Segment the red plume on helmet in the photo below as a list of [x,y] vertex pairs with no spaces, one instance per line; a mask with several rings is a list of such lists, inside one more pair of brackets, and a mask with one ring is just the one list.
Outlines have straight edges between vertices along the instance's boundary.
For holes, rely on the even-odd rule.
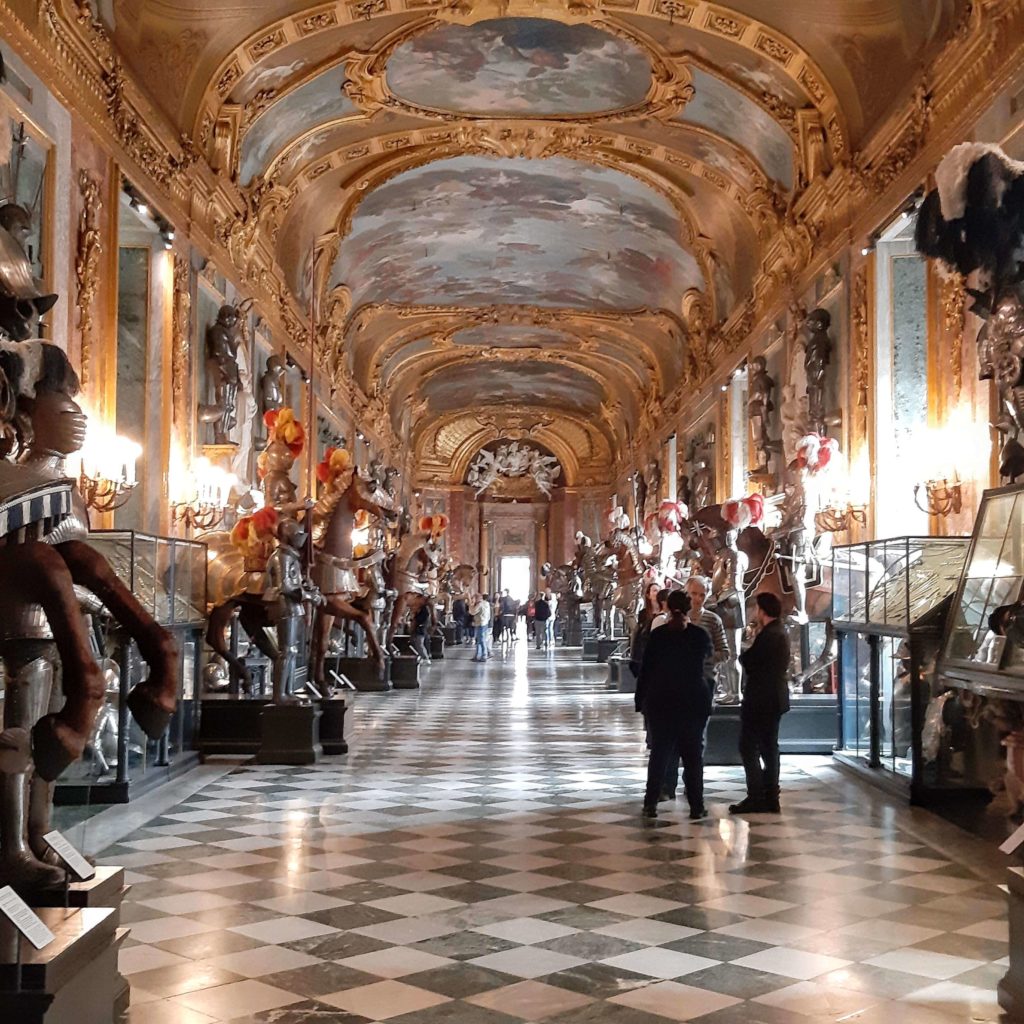
[[834,455],[838,454],[838,442],[833,438],[824,435],[810,434],[803,437],[796,448],[796,456],[794,461],[798,467],[805,468],[812,474],[823,472],[829,465]]
[[431,539],[436,542],[446,530],[449,524],[449,518],[446,514],[422,515],[418,521],[419,531],[422,533],[429,534]]
[[721,516],[728,524],[738,530],[742,530],[750,526],[757,526],[764,520],[764,498],[759,494],[754,494],[741,499],[732,499],[723,503],[721,510]]
[[658,525],[663,533],[678,534],[681,530],[683,522],[688,516],[688,510],[685,504],[677,501],[665,500],[661,504],[658,510],[657,517]]

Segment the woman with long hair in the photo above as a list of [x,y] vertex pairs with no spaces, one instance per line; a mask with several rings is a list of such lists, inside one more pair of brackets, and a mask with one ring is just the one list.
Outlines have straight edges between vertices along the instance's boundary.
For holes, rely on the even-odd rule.
[[650,633],[643,657],[636,693],[636,711],[644,713],[650,747],[647,783],[643,811],[644,817],[657,818],[657,805],[669,767],[677,757],[682,761],[685,790],[692,821],[706,817],[703,795],[703,765],[704,731],[711,712],[712,698],[704,679],[705,659],[711,655],[711,641],[706,631],[688,622],[691,600],[685,592],[675,591],[668,596],[668,623]]

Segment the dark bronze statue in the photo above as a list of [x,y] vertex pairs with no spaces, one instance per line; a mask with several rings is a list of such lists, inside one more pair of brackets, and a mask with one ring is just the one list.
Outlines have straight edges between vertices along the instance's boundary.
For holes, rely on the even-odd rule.
[[213,425],[214,443],[221,445],[233,443],[232,433],[237,425],[237,407],[240,378],[238,352],[241,339],[241,319],[247,310],[228,304],[222,306],[214,323],[208,327],[206,337],[206,362],[212,402],[200,409],[200,419]]
[[816,308],[808,314],[805,324],[808,335],[804,357],[804,363],[807,386],[808,410],[812,432],[822,435],[826,435],[828,427],[826,405],[826,376],[833,349],[833,342],[829,332],[831,321],[830,314],[824,309]]
[[775,406],[773,399],[775,388],[775,382],[768,372],[766,360],[762,355],[751,359],[748,384],[748,413],[753,451],[756,457],[755,473],[768,473],[772,452],[778,447],[772,441],[770,435]]

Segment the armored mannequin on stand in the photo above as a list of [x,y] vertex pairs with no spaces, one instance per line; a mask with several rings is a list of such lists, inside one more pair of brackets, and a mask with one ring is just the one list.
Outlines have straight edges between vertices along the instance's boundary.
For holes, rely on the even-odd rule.
[[722,517],[727,526],[723,536],[723,545],[715,558],[711,581],[712,599],[714,610],[722,620],[729,649],[729,659],[723,663],[715,700],[723,704],[736,704],[740,702],[742,672],[739,660],[743,632],[746,626],[746,604],[745,577],[749,564],[747,555],[738,548],[739,531],[753,521],[752,510],[746,501],[728,501],[722,505]]
[[0,625],[0,648],[6,679],[3,732],[0,736],[0,884],[10,884],[26,895],[63,883],[64,875],[52,862],[41,838],[48,830],[53,784],[59,774],[85,751],[106,695],[105,676],[97,662],[83,608],[93,613],[105,607],[137,643],[151,674],[128,695],[129,709],[151,740],[162,736],[177,700],[177,656],[171,636],[157,625],[94,549],[86,543],[87,520],[82,502],[65,475],[64,458],[81,448],[86,420],[75,400],[78,379],[60,348],[38,341],[0,348],[0,369],[10,400],[2,416],[21,452],[18,465],[0,460],[0,499],[7,513],[10,542],[0,548]]
[[275,704],[298,703],[294,693],[294,680],[300,656],[305,647],[306,631],[305,603],[320,604],[324,600],[318,589],[309,584],[304,577],[301,551],[307,540],[307,530],[293,518],[282,518],[277,526],[277,546],[267,562],[266,575],[267,588],[264,593],[270,619],[276,631],[277,651],[273,666],[273,700]]

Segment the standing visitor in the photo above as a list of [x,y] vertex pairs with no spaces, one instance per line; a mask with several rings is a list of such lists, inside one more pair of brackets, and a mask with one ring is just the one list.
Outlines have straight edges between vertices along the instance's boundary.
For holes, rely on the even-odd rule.
[[502,640],[516,640],[516,624],[517,602],[510,596],[510,591],[505,589],[500,600],[500,627]]
[[703,795],[703,760],[704,732],[711,710],[711,697],[704,680],[704,663],[710,653],[711,643],[706,631],[689,624],[690,598],[682,591],[675,591],[668,597],[669,623],[650,634],[644,654],[635,697],[636,711],[644,713],[651,747],[643,809],[644,817],[657,818],[657,805],[668,767],[678,757],[682,760],[685,789],[692,821],[706,817]]
[[651,623],[651,629],[652,633],[656,629],[666,624],[670,618],[667,602],[671,591],[666,588],[658,590],[657,599],[657,613]]
[[629,666],[634,676],[638,678],[644,654],[654,620],[660,612],[658,597],[661,588],[657,582],[652,582],[645,588],[643,605],[638,615],[637,626],[631,641],[629,653],[630,657]]
[[527,638],[528,641],[535,636],[535,627],[536,611],[535,598],[531,596],[528,600],[525,611]]
[[790,708],[788,680],[791,655],[789,641],[781,620],[781,602],[775,594],[761,593],[756,596],[755,620],[758,626],[758,633],[753,643],[740,657],[746,680],[741,707],[739,748],[746,776],[747,796],[742,802],[729,806],[730,813],[780,813],[780,760],[778,736],[781,718]]
[[551,620],[551,607],[543,594],[539,594],[534,603],[535,613],[535,638],[537,650],[548,646],[548,624]]
[[730,652],[724,626],[720,617],[705,607],[709,586],[708,580],[701,576],[691,576],[687,581],[685,589],[691,600],[691,622],[708,632],[712,645],[712,654],[705,666],[705,676],[710,691],[714,694],[716,683],[716,666],[729,660]]
[[467,613],[467,605],[465,600],[460,596],[453,601],[452,608],[452,618],[455,628],[455,644],[461,644],[465,637]]
[[476,593],[470,607],[476,640],[476,651],[473,661],[478,662],[486,661],[489,656],[488,643],[488,632],[491,620],[491,606],[486,596]]
[[558,599],[550,590],[544,593],[544,597],[549,607],[550,614],[547,621],[546,634],[546,639],[549,647],[553,647],[555,642],[555,628],[558,605]]

